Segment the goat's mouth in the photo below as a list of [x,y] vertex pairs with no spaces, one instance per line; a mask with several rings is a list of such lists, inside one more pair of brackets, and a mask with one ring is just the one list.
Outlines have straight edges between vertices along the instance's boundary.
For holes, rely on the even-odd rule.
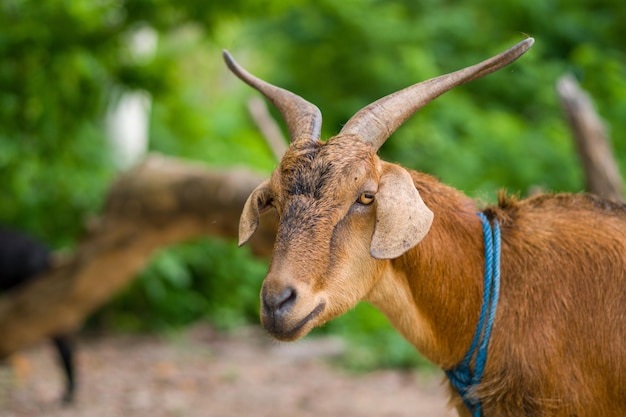
[[275,338],[281,341],[293,341],[302,337],[308,333],[314,326],[310,323],[322,313],[325,308],[326,304],[323,300],[306,316],[291,327],[289,322],[272,315],[263,317],[262,323],[266,330]]

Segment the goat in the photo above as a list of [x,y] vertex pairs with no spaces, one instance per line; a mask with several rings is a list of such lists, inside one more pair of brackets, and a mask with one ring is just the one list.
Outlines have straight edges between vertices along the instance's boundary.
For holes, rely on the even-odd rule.
[[[52,264],[51,255],[47,247],[41,243],[17,231],[0,228],[0,291],[4,292],[16,290],[50,268]],[[65,373],[66,379],[66,386],[62,401],[67,404],[73,401],[75,389],[75,379],[73,361],[73,350],[70,336],[65,334],[58,334],[51,337],[59,356],[60,363]]]
[[292,93],[261,80],[241,68],[225,50],[225,62],[238,77],[265,95],[280,111],[288,127],[291,144],[271,176],[250,194],[240,218],[239,245],[244,244],[259,226],[259,214],[273,207],[278,212],[279,222],[272,259],[261,289],[261,323],[274,338],[288,342],[303,337],[313,328],[344,313],[364,299],[384,313],[392,325],[430,361],[448,372],[458,367],[470,350],[487,290],[482,288],[486,257],[480,215],[499,228],[501,247],[500,292],[482,379],[470,385],[462,396],[450,383],[450,403],[461,416],[482,415],[471,407],[479,403],[484,416],[567,417],[626,416],[626,206],[585,194],[545,194],[522,200],[499,193],[498,203],[480,210],[471,198],[431,176],[380,160],[376,153],[390,135],[416,111],[451,88],[493,72],[520,57],[535,41],[530,37],[501,54],[473,66],[414,85],[380,99],[357,112],[336,135],[325,142],[320,141],[321,114],[317,107]]

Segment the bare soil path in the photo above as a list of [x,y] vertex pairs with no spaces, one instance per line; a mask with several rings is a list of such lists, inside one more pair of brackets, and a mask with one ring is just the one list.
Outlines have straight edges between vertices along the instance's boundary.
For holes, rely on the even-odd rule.
[[76,402],[71,406],[61,406],[58,400],[62,391],[61,375],[55,361],[55,352],[47,345],[37,346],[23,353],[17,371],[6,363],[0,364],[0,417],[261,417],[324,417],[329,416],[352,417],[450,417],[456,414],[447,410],[440,374],[422,375],[412,372],[387,370],[364,374],[352,374],[329,364],[328,358],[343,351],[342,343],[336,339],[310,338],[291,344],[280,344],[272,341],[258,329],[248,329],[231,334],[218,333],[205,326],[198,326],[175,338],[137,335],[92,337],[79,339],[77,358],[79,384]]

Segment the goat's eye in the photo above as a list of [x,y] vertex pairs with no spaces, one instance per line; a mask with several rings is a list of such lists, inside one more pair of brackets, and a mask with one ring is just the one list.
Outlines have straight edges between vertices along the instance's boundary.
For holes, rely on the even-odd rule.
[[374,193],[370,192],[365,192],[361,193],[358,199],[359,204],[367,205],[371,204],[374,200]]

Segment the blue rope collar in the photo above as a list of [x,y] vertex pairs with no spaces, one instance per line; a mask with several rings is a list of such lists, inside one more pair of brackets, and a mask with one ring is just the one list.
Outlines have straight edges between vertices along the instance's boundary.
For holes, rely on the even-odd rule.
[[[476,331],[469,349],[461,362],[453,368],[445,372],[454,388],[455,388],[474,417],[479,417],[483,414],[480,400],[475,397],[475,388],[482,378],[487,358],[487,351],[498,302],[500,282],[500,249],[501,243],[499,222],[495,219],[493,226],[483,213],[478,213],[482,223],[485,252],[485,264],[483,301]],[[474,358],[474,371],[470,366]]]

